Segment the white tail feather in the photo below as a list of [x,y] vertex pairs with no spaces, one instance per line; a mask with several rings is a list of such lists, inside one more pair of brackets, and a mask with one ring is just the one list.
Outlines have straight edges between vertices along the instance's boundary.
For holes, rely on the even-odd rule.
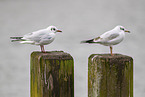
[[32,41],[22,41],[19,43],[24,44],[34,44],[36,42]]

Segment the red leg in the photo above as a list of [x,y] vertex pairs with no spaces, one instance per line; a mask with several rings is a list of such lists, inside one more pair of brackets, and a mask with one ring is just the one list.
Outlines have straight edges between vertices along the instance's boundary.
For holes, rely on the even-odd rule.
[[113,56],[112,49],[113,49],[111,45],[110,48],[111,56]]
[[44,54],[46,52],[44,48],[44,44],[42,47],[43,49]]
[[44,46],[42,45],[40,45],[41,49],[41,52],[45,53]]

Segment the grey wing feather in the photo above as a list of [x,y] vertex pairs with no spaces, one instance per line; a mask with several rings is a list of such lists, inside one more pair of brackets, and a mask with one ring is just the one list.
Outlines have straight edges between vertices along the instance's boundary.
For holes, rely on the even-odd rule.
[[27,40],[35,41],[36,42],[40,42],[41,41],[41,37],[45,35],[46,34],[45,31],[40,33],[41,32],[36,31],[38,32],[32,32],[25,35],[24,36],[23,38]]
[[102,35],[101,34],[99,41],[108,41],[113,39],[119,36],[119,34],[117,33],[106,33]]
[[119,36],[119,34],[115,33],[113,34],[112,34],[107,38],[110,40],[111,40]]

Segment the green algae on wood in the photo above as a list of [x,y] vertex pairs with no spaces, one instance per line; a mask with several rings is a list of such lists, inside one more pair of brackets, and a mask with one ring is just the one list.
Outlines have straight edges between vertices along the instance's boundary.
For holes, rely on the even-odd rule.
[[114,56],[110,56],[110,54],[93,54],[89,57],[88,64],[88,97],[133,97],[133,60],[131,57],[119,54],[115,54]]
[[31,96],[29,97],[74,97],[74,64],[73,59],[71,55],[62,51],[54,51],[50,52],[43,53],[39,52],[33,52],[31,55],[30,75],[30,94]]

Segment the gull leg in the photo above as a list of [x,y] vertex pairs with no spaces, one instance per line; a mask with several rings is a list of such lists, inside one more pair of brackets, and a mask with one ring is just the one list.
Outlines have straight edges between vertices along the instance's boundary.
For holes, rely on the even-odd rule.
[[111,45],[110,48],[111,56],[113,56],[112,49],[113,49]]
[[44,54],[46,52],[44,48],[44,44],[42,47],[43,49]]
[[41,49],[41,52],[45,53],[44,46],[42,45],[40,45]]
[[43,52],[42,44],[41,46],[40,44],[41,52]]

